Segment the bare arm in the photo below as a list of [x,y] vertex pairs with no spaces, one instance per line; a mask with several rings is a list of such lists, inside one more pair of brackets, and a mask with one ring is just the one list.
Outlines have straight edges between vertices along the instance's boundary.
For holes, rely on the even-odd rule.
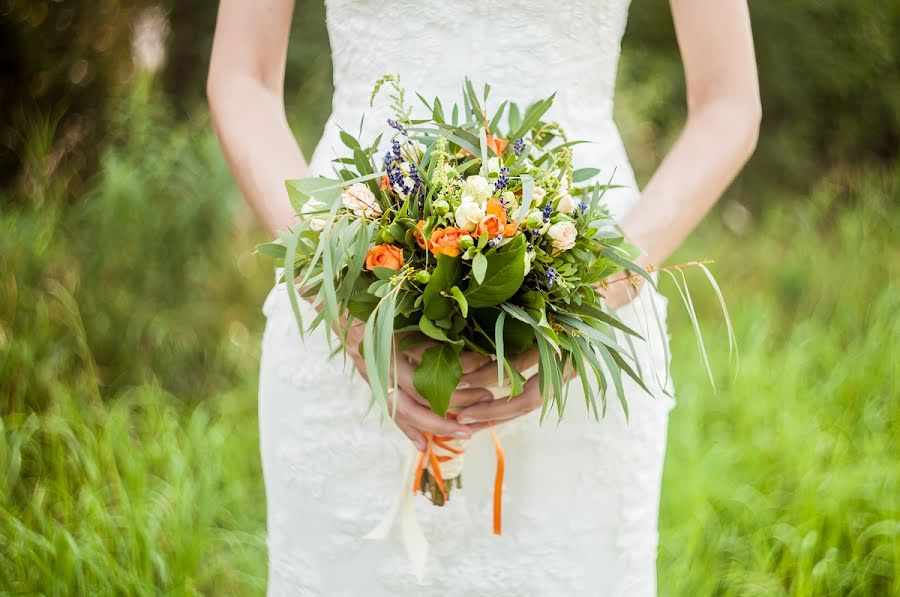
[[[761,113],[756,68],[746,0],[670,0],[686,76],[688,96],[688,120],[680,136],[646,187],[641,197],[621,224],[626,236],[647,254],[637,260],[645,265],[662,263],[671,254],[706,214],[747,160],[755,147]],[[536,377],[526,384],[525,392],[515,400],[501,400],[475,404],[459,411],[459,422],[472,424],[475,429],[482,429],[487,421],[502,421],[520,416],[542,404]],[[614,308],[625,305],[634,295],[627,283],[618,283],[604,291],[607,303]],[[492,364],[469,377],[473,384],[487,383],[496,373]],[[517,366],[521,371],[537,362],[535,350],[518,357]]]
[[[757,140],[761,111],[755,58],[748,10],[746,0],[670,0],[678,40],[686,77],[688,117],[681,134],[645,188],[641,197],[621,223],[629,239],[646,253],[638,263],[658,265],[665,261],[704,217],[752,154]],[[627,284],[617,284],[610,287],[606,300],[615,308],[628,301]]]
[[283,81],[294,0],[221,0],[219,8],[207,85],[212,121],[230,167],[243,194],[269,235],[275,237],[279,231],[288,228],[295,218],[284,184],[284,180],[307,176],[307,165],[287,122],[283,100]]

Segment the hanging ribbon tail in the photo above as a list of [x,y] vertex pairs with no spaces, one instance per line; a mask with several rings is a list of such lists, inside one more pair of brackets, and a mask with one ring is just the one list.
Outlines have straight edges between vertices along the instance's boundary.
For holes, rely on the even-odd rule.
[[495,535],[501,535],[502,504],[502,486],[504,474],[504,455],[500,441],[495,429],[493,423],[489,423],[496,452],[496,466],[493,501],[493,531]]
[[422,582],[429,549],[427,540],[419,524],[415,509],[414,496],[410,489],[414,480],[416,469],[416,463],[420,456],[420,452],[413,447],[406,460],[401,477],[400,487],[397,498],[381,520],[364,538],[369,539],[386,539],[399,515],[400,521],[402,540],[413,572],[418,582]]

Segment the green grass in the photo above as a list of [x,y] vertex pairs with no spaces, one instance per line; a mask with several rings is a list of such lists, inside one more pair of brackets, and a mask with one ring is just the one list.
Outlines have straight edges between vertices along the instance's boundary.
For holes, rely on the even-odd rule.
[[[683,595],[877,595],[900,594],[900,483],[898,399],[900,395],[900,318],[900,249],[896,242],[900,221],[895,208],[900,197],[900,178],[870,171],[850,178],[848,197],[826,182],[810,198],[773,204],[742,238],[729,237],[716,222],[709,222],[681,253],[717,256],[716,272],[727,294],[741,349],[740,371],[731,376],[724,358],[719,358],[719,395],[710,395],[684,313],[676,312],[672,326],[676,392],[680,404],[672,413],[661,517],[660,585],[664,594]],[[721,329],[706,335],[711,353],[728,354]],[[707,299],[705,320],[710,322],[716,313]]]
[[[257,345],[262,323],[259,305],[270,279],[267,263],[249,254],[256,238],[209,133],[203,121],[170,130],[166,117],[139,101],[125,109],[126,133],[113,140],[89,195],[74,203],[65,199],[65,181],[36,182],[0,205],[0,592],[60,594],[261,594],[265,588],[264,506],[255,411]],[[735,323],[741,352],[740,370],[728,368],[724,328],[700,272],[690,273],[720,391],[712,395],[685,313],[670,301],[677,407],[672,414],[662,505],[659,583],[665,595],[900,595],[900,472],[897,406],[900,281],[898,173],[871,170],[823,182],[811,197],[776,200],[739,235],[728,230],[717,211],[699,230],[679,258],[712,257]]]

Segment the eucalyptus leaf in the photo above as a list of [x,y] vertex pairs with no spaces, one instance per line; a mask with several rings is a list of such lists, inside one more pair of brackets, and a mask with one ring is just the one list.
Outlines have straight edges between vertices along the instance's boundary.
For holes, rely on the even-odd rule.
[[413,371],[413,383],[418,393],[427,400],[433,412],[441,416],[446,414],[452,395],[459,383],[462,373],[460,361],[460,349],[452,344],[442,343],[427,350],[423,353],[421,364]]

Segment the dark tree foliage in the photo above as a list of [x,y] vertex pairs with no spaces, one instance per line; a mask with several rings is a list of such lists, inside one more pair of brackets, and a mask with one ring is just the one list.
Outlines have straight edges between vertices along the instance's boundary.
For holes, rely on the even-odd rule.
[[[761,85],[763,123],[758,150],[744,179],[763,177],[781,184],[789,182],[806,186],[815,181],[826,169],[868,161],[889,162],[900,158],[900,34],[900,2],[885,0],[753,0],[750,5]],[[643,114],[665,136],[682,123],[684,112],[684,81],[667,0],[633,0],[624,48],[632,63],[622,74],[634,79],[658,78],[666,99],[653,104],[653,114]]]

